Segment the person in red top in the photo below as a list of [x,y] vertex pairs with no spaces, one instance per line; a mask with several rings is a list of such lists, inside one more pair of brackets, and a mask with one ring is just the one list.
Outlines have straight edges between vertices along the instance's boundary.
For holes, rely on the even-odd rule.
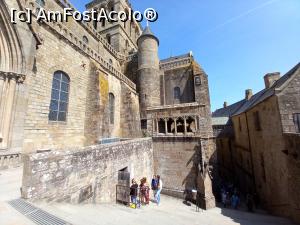
[[149,204],[150,200],[150,189],[149,185],[147,181],[147,178],[143,178],[141,181],[140,187],[141,193],[141,198],[142,204]]

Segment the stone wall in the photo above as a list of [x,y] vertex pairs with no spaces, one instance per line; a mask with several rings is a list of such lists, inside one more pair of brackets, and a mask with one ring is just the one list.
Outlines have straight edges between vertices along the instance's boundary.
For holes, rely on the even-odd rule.
[[[266,207],[271,212],[278,215],[288,216],[288,194],[284,190],[288,187],[287,168],[287,161],[282,152],[285,148],[280,121],[280,114],[278,108],[276,96],[272,96],[266,100],[244,113],[233,118],[235,131],[235,137],[237,154],[235,160],[236,164],[238,167],[236,171],[243,191],[248,192],[256,191],[260,197],[262,205]],[[257,112],[259,119],[259,127],[257,127],[257,123],[255,115]],[[276,193],[276,198],[274,198],[274,193]]]
[[300,134],[292,133],[288,133],[290,134],[284,134],[286,146],[288,163],[288,169],[289,173],[288,180],[289,184],[288,186],[288,190],[290,202],[290,215],[296,222],[300,223],[300,192],[299,194],[300,186],[300,147],[299,149],[300,143]]
[[164,193],[173,196],[183,198],[185,191],[195,189],[199,191],[208,200],[205,200],[203,208],[210,208],[214,203],[211,184],[208,178],[204,179],[201,175],[201,168],[203,168],[205,163],[213,161],[215,147],[213,139],[203,139],[199,137],[153,137],[154,151],[154,172],[162,177],[163,183]]
[[[88,57],[75,50],[72,46],[68,45],[63,39],[59,39],[55,34],[41,26],[40,31],[44,38],[44,42],[37,51],[36,58],[36,72],[33,77],[28,78],[29,93],[28,98],[28,107],[25,119],[23,152],[30,152],[39,149],[48,149],[83,146],[85,145],[84,128],[89,77],[94,75],[90,69],[90,61]],[[51,92],[53,76],[56,71],[63,71],[68,75],[70,80],[69,95],[69,100],[67,118],[67,122],[50,122],[48,118],[51,96]]]
[[299,99],[300,93],[300,68],[298,68],[293,74],[291,79],[287,84],[283,85],[283,90],[278,95],[278,101],[282,124],[283,132],[296,132],[296,127],[293,121],[293,114],[298,113],[300,113],[300,97]]
[[53,151],[45,153],[29,154],[24,154],[24,167],[22,189],[22,197],[35,201],[40,200],[77,203],[86,202],[96,203],[111,202],[115,201],[116,191],[116,186],[118,183],[118,171],[127,168],[132,178],[140,179],[145,176],[150,180],[153,173],[153,147],[151,139],[147,138],[145,139],[139,139],[112,144],[92,146],[80,149],[71,149],[67,151]]
[[[171,70],[168,70],[164,71],[164,77],[163,75],[164,80],[161,85],[163,84],[164,86],[164,92],[165,96],[164,100],[165,100],[164,104],[167,105],[179,104],[184,103],[188,103],[195,102],[194,85],[192,70],[190,66],[186,66],[188,67],[175,68]],[[174,88],[179,86],[180,90],[180,98],[175,100],[174,95]]]

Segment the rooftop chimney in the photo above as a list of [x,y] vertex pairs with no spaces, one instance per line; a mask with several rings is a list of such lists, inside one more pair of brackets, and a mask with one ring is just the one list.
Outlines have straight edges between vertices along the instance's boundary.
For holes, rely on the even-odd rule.
[[224,108],[227,108],[228,104],[225,100],[223,107],[224,105]]
[[247,89],[245,92],[245,98],[246,100],[250,100],[253,95],[253,93],[252,89]]
[[271,87],[280,77],[280,73],[278,72],[274,72],[276,73],[269,73],[264,76],[265,88],[267,89]]

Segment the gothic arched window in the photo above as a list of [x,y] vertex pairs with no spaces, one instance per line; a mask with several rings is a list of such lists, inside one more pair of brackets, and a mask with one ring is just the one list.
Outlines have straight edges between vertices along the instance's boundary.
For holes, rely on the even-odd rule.
[[49,120],[52,121],[62,121],[62,122],[66,121],[67,117],[68,105],[69,99],[69,95],[70,81],[69,76],[65,73],[61,71],[58,71],[53,74],[52,89],[51,100],[49,110]]
[[115,96],[111,93],[109,93],[109,112],[110,124],[114,124],[115,110]]
[[181,92],[180,87],[175,87],[174,90],[174,99],[179,100],[181,95]]
[[85,44],[89,44],[87,43],[89,42],[87,37],[85,36],[83,36],[83,41]]

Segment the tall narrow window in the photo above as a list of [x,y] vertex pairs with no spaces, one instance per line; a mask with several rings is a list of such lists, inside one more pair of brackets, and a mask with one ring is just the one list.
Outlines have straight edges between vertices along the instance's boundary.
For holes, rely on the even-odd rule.
[[102,27],[105,27],[106,23],[105,24],[105,19],[103,18],[100,20],[101,22]]
[[293,115],[294,122],[297,134],[298,133],[300,133],[300,113],[297,113]]
[[68,76],[68,75],[61,71],[58,71],[54,73],[52,84],[52,88],[51,101],[49,109],[49,120],[52,121],[66,121],[68,108],[69,96],[69,92],[70,80]]
[[141,121],[141,129],[143,130],[147,130],[147,121],[148,120],[144,119],[142,120]]
[[110,118],[109,116],[110,120],[110,124],[114,124],[114,120],[115,108],[115,98],[113,94],[111,93],[109,93],[109,108]]
[[82,41],[83,39],[83,48],[85,51],[89,42],[87,37],[85,36],[84,35]]
[[179,87],[175,87],[174,90],[174,98],[175,100],[179,100],[180,99],[181,91]]
[[[93,21],[93,26],[96,31],[98,27],[98,21],[96,20]],[[97,13],[96,16],[97,18]]]

